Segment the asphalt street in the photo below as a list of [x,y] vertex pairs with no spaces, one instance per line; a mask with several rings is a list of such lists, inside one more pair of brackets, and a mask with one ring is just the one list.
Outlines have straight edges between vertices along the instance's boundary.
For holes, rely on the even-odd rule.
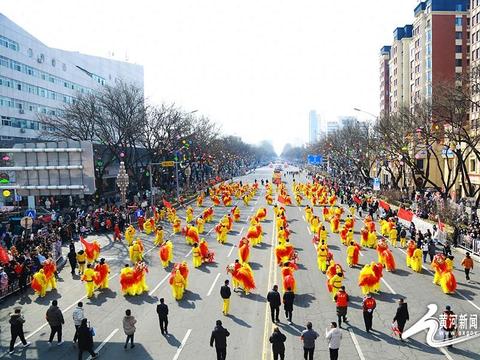
[[[101,256],[105,257],[111,266],[110,290],[101,292],[97,291],[91,300],[86,300],[84,287],[77,275],[72,278],[68,264],[61,272],[57,291],[47,293],[45,299],[36,298],[32,291],[25,297],[11,297],[0,304],[0,357],[20,359],[77,359],[77,352],[71,341],[74,333],[72,310],[80,299],[85,303],[85,312],[96,332],[94,348],[99,348],[101,357],[119,359],[215,359],[215,350],[209,347],[209,339],[216,320],[220,318],[231,334],[228,340],[227,359],[271,359],[269,336],[272,330],[266,295],[274,283],[281,283],[280,271],[274,263],[273,250],[276,243],[272,208],[265,204],[264,191],[262,187],[247,208],[240,200],[241,221],[234,224],[226,245],[216,243],[213,227],[232,208],[216,207],[214,222],[206,224],[204,236],[215,253],[216,262],[194,269],[191,265],[191,250],[182,235],[168,236],[174,243],[174,262],[188,260],[190,267],[189,288],[182,301],[177,302],[173,299],[168,281],[171,268],[163,269],[158,256],[158,249],[153,246],[153,236],[142,235],[146,248],[146,259],[149,265],[147,280],[150,292],[140,296],[126,297],[121,294],[118,273],[129,257],[126,243],[113,243],[111,235],[96,237],[102,245]],[[405,264],[405,253],[400,249],[393,249],[398,269],[394,274],[385,272],[380,294],[376,296],[377,306],[373,323],[374,332],[367,334],[364,329],[361,307],[362,295],[357,283],[359,267],[351,269],[346,267],[346,248],[340,243],[339,236],[330,234],[328,243],[336,261],[341,263],[346,272],[345,286],[352,300],[348,312],[349,324],[344,330],[339,359],[479,359],[480,346],[478,341],[467,342],[448,350],[431,348],[425,344],[425,334],[421,333],[403,343],[393,337],[390,329],[398,298],[404,297],[409,305],[411,324],[424,315],[428,304],[435,303],[442,310],[448,303],[457,314],[480,314],[479,283],[466,284],[460,266],[461,254],[456,255],[455,261],[458,290],[455,295],[445,295],[433,283],[428,264],[420,275],[412,272]],[[331,321],[336,321],[335,306],[326,288],[326,277],[318,270],[315,249],[311,241],[312,236],[304,219],[304,207],[290,206],[287,210],[292,242],[299,254],[299,270],[295,273],[297,293],[293,316],[293,325],[289,325],[281,311],[279,328],[287,335],[286,359],[298,359],[303,357],[302,343],[299,336],[308,320],[321,337],[317,340],[315,359],[328,359],[327,343],[324,338],[325,330]],[[234,261],[237,255],[236,244],[248,228],[248,218],[262,205],[268,208],[267,222],[262,223],[264,236],[262,245],[251,249],[250,263],[254,273],[257,289],[247,296],[241,293],[233,293],[231,301],[230,316],[222,316],[219,288],[227,277],[226,266]],[[10,336],[8,317],[15,306],[21,306],[26,320],[24,327],[27,336],[32,345],[26,350],[17,345],[15,355],[7,355]],[[52,299],[57,299],[66,319],[63,345],[48,347],[49,326],[45,323],[45,312]],[[138,322],[135,336],[136,348],[123,350],[124,337],[122,319],[126,309],[131,309]],[[170,308],[169,325],[170,336],[161,335],[155,306],[162,296]],[[242,178],[244,182],[271,178],[272,168],[262,168]],[[362,250],[360,262],[364,264],[377,259],[376,250]],[[355,237],[359,242],[361,222],[358,218],[355,227]],[[292,176],[284,177],[291,194]],[[200,215],[201,211],[194,206],[194,216]],[[315,214],[320,215],[321,207],[315,207]],[[296,177],[296,181],[305,181],[305,177]],[[207,198],[204,206],[209,206],[211,201]],[[179,211],[184,220],[184,210]],[[164,226],[170,232],[171,226]]]

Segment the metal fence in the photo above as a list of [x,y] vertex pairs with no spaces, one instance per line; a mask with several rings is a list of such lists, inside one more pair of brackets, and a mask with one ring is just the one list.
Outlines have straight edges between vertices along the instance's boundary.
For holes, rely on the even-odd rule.
[[480,239],[476,238],[473,238],[464,234],[460,234],[458,238],[458,245],[463,248],[467,250],[472,252],[474,254],[480,256]]

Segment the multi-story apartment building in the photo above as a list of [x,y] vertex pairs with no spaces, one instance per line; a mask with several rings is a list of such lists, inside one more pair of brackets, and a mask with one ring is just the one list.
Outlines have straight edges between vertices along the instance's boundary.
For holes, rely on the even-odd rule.
[[380,70],[380,116],[388,116],[390,112],[390,80],[389,63],[391,56],[391,46],[383,46],[380,51],[379,72]]
[[469,28],[470,24],[469,13],[469,0],[428,0],[418,4],[415,10],[413,34],[410,51],[411,93],[411,107],[422,100],[431,99],[437,86],[454,84],[461,85],[461,81],[467,74],[469,67]]
[[107,84],[114,84],[117,79],[131,83],[143,89],[144,77],[143,67],[135,64],[68,51],[52,48],[47,46],[2,14],[0,15],[0,140],[8,140],[15,142],[41,138],[42,126],[38,120],[39,114],[52,115],[60,114],[65,105],[73,103],[79,94],[93,92]]
[[403,27],[396,28],[394,32],[394,39],[391,50],[391,56],[389,64],[390,80],[390,112],[396,112],[404,105],[408,104],[409,96],[409,46],[412,36],[412,25],[406,25]]
[[319,140],[321,131],[320,126],[319,116],[315,110],[311,110],[309,113],[309,143],[313,144]]
[[[470,31],[470,46],[471,52],[470,56],[471,66],[471,72],[473,77],[472,100],[472,104],[480,104],[480,87],[478,86],[480,83],[480,0],[471,0],[470,7],[471,14]],[[480,125],[480,106],[473,105],[471,109],[470,116],[470,120],[476,127]]]

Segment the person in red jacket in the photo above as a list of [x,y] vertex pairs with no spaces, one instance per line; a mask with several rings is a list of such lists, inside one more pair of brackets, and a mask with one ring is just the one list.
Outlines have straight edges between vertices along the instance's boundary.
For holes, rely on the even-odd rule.
[[341,286],[340,290],[337,293],[334,298],[334,299],[336,303],[336,308],[338,320],[338,327],[341,328],[342,318],[344,322],[348,322],[347,317],[347,313],[349,297],[345,290],[345,286]]
[[373,312],[375,310],[376,306],[376,302],[375,300],[370,293],[368,294],[367,294],[363,301],[362,305],[363,309],[363,316],[366,329],[367,334],[368,333],[372,330]]

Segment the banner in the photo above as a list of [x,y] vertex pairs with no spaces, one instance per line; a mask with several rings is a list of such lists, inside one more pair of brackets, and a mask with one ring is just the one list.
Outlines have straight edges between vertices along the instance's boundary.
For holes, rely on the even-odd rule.
[[383,200],[379,200],[379,206],[383,208],[383,209],[387,211],[390,210],[390,205],[384,201]]
[[401,219],[406,220],[404,221],[412,222],[413,218],[413,214],[411,211],[403,209],[404,208],[399,208],[397,216]]
[[164,199],[163,200],[163,205],[167,208],[172,208],[172,207],[171,203]]

